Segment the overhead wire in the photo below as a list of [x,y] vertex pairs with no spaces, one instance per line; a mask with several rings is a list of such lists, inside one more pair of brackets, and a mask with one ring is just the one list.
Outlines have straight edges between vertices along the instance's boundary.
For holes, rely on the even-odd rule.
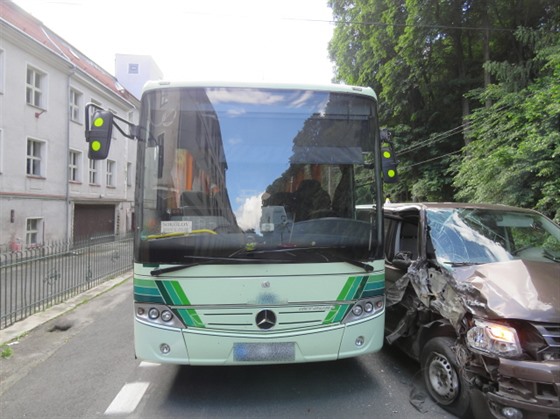
[[369,21],[343,20],[335,20],[337,19],[330,20],[306,18],[299,18],[281,17],[280,20],[285,20],[309,22],[324,23],[349,25],[353,25],[386,27],[390,26],[395,27],[410,27],[432,29],[463,30],[483,31],[516,32],[515,28],[486,27],[468,26],[437,25],[422,24],[392,23]]
[[427,163],[441,159],[448,156],[457,154],[463,152],[462,147],[461,149],[439,156],[434,157],[423,161],[411,164],[407,166],[401,167],[398,168],[401,170],[408,169],[412,167]]

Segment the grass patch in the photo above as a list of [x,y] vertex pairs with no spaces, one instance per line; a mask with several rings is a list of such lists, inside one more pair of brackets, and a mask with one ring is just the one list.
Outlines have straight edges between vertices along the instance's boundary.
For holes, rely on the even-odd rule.
[[1,349],[0,356],[1,358],[6,359],[10,358],[13,354],[13,350],[11,347],[7,346],[2,346],[0,349]]

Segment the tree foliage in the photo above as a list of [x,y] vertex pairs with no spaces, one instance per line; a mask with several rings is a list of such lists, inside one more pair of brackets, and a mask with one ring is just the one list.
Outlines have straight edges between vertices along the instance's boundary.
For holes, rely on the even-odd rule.
[[[488,66],[501,82],[491,86],[474,96],[481,101],[492,101],[492,106],[479,108],[469,118],[471,123],[468,135],[472,140],[465,148],[464,157],[456,162],[455,184],[458,199],[480,202],[498,202],[535,208],[560,221],[560,35],[556,33],[537,34],[519,30],[518,37],[537,44],[535,57],[525,69],[516,68],[505,72],[503,63],[489,63]],[[528,83],[528,68],[535,72],[532,83]],[[527,86],[519,90],[524,81]]]
[[[477,121],[485,121],[493,116],[495,130],[505,135],[504,123],[511,128],[510,136],[518,135],[513,122],[536,123],[532,136],[543,136],[543,129],[555,129],[552,123],[546,128],[537,125],[539,107],[532,119],[522,113],[535,104],[524,104],[525,100],[535,101],[537,86],[547,89],[559,82],[553,78],[554,64],[549,59],[552,46],[557,45],[560,22],[560,5],[557,0],[328,0],[336,23],[334,34],[329,46],[329,53],[336,66],[336,80],[352,84],[373,86],[380,97],[380,120],[392,131],[400,161],[400,183],[389,191],[399,200],[451,200],[455,198],[505,202],[549,210],[553,204],[549,199],[539,198],[533,187],[530,196],[523,200],[518,192],[515,199],[503,189],[514,190],[504,176],[499,194],[489,191],[483,195],[480,189],[489,184],[490,178],[478,181],[477,172],[493,172],[492,168],[477,168],[476,156],[482,146],[479,141],[483,132],[491,136],[489,126],[485,129]],[[526,189],[544,182],[544,172],[553,170],[552,147],[543,145],[541,151],[551,158],[539,162],[547,168],[527,170],[528,159],[522,164],[520,153],[529,151],[527,147],[517,150],[516,168],[534,174],[525,178]],[[490,162],[504,165],[512,159],[512,142],[503,141],[498,145],[485,136],[484,143],[498,154]],[[518,111],[518,117],[514,122],[506,116],[499,119],[498,113]],[[538,81],[546,73],[550,79]],[[554,120],[554,112],[551,108],[550,120]],[[522,177],[514,176],[519,183]]]

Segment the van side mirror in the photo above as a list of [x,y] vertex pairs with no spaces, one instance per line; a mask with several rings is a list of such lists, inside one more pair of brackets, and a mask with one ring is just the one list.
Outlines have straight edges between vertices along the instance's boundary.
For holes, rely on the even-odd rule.
[[113,123],[113,113],[109,111],[100,109],[96,109],[91,118],[91,123],[86,123],[86,140],[89,144],[88,153],[88,158],[94,160],[101,160],[106,159],[109,153],[111,143]]
[[412,257],[412,252],[405,251],[401,251],[396,254],[391,262],[395,267],[401,270],[407,271],[412,262],[411,255]]

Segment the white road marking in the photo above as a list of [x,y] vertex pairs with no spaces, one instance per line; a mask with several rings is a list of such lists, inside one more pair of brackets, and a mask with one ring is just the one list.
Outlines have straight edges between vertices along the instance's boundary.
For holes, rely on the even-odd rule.
[[134,411],[141,400],[149,385],[149,382],[134,382],[125,384],[106,410],[104,414],[109,415],[128,414]]
[[141,363],[140,361],[139,367],[150,367],[159,366],[162,364],[156,363],[154,363],[146,361],[142,361]]

